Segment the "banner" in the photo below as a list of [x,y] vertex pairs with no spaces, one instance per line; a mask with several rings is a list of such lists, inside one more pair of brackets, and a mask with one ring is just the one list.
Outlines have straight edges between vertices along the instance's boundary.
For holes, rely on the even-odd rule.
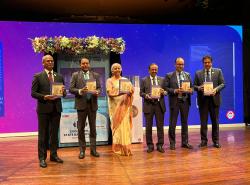
[[[76,145],[78,144],[78,140],[77,119],[77,113],[75,112],[73,113],[62,113],[61,121],[60,126],[60,143],[63,144],[69,144],[76,143]],[[108,131],[107,133],[108,128],[107,127],[108,125],[106,116],[100,113],[97,113],[96,122],[97,139],[98,142],[107,142],[108,138]],[[88,120],[87,118],[85,125],[85,136],[86,142],[89,142],[89,134],[90,132]]]
[[[67,92],[67,96],[64,98],[62,98],[63,111],[60,124],[59,143],[59,147],[74,146],[78,146],[77,116],[77,112],[74,107],[75,101],[75,96],[68,91],[70,84],[72,73],[80,70],[79,60],[84,56],[82,55],[76,55],[58,54],[58,72],[63,75]],[[106,80],[108,77],[110,69],[109,62],[109,56],[110,55],[96,52],[91,53],[87,53],[84,57],[86,57],[90,60],[91,70],[100,74],[101,86],[102,90],[98,99],[98,107],[96,123],[96,127],[97,137],[96,139],[97,145],[104,144],[108,144],[109,127],[108,116],[108,111],[106,93],[105,86]],[[87,145],[89,144],[89,132],[88,118],[86,121],[85,134]]]
[[132,80],[132,81],[134,85],[134,91],[133,108],[133,117],[132,121],[133,125],[132,130],[132,143],[139,143],[143,142],[143,125],[142,108],[142,97],[141,99],[139,92],[140,92],[140,88],[139,81],[140,83],[139,76],[134,76]]

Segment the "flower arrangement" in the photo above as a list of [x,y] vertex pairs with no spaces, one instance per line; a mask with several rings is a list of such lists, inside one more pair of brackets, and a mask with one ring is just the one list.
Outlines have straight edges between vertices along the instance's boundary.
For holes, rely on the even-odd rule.
[[55,54],[53,53],[60,52],[64,52],[70,54],[76,54],[74,55],[80,54],[91,51],[95,51],[98,50],[105,53],[109,53],[110,51],[114,52],[118,54],[122,54],[124,52],[125,48],[125,41],[121,38],[105,38],[101,37],[91,36],[85,38],[81,38],[71,37],[70,38],[63,36],[58,36],[60,37],[55,36],[54,38],[45,36],[41,37],[35,37],[34,39],[30,39],[32,43],[33,48],[36,53],[42,53],[40,52]]

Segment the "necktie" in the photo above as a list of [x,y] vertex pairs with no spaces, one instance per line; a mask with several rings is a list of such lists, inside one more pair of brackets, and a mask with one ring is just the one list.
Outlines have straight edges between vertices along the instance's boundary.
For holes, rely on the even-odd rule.
[[87,80],[88,80],[88,74],[86,73],[84,73],[84,79]]
[[182,83],[181,72],[179,72],[179,88],[183,87],[182,86]]
[[[84,74],[84,80],[88,80],[89,78],[87,72],[82,74]],[[86,94],[86,99],[89,100],[90,100],[92,95],[89,93]]]
[[53,79],[51,71],[49,71],[48,74],[48,78],[51,84],[53,81]]
[[207,70],[206,73],[206,82],[209,82],[210,80],[209,70]]
[[155,77],[153,77],[153,85],[156,85]]
[[[182,76],[180,71],[178,76],[179,78],[179,88],[183,87],[182,86]],[[181,100],[183,99],[183,94],[182,93],[178,93],[178,99]]]

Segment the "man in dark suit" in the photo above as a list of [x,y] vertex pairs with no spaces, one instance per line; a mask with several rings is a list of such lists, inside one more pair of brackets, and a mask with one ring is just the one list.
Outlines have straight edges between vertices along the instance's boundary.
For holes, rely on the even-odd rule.
[[[188,126],[187,122],[188,118],[189,108],[191,104],[191,100],[190,95],[193,92],[192,87],[192,83],[191,79],[190,74],[184,71],[183,72],[184,66],[184,59],[180,57],[175,60],[175,65],[176,71],[167,74],[165,78],[164,87],[164,88],[168,93],[169,97],[170,117],[169,134],[170,148],[171,150],[175,150],[175,145],[176,141],[175,136],[176,125],[179,112],[180,112],[181,118],[181,127],[182,145],[180,145],[184,148],[192,149],[193,148],[188,142]],[[183,89],[182,84],[185,84],[183,83],[189,83],[191,87],[187,89]]]
[[[71,82],[69,91],[73,94],[75,95],[75,108],[77,109],[78,121],[78,135],[80,150],[79,159],[83,159],[85,156],[86,145],[85,138],[85,127],[86,119],[88,116],[88,120],[90,129],[90,154],[95,157],[99,157],[99,153],[96,150],[96,117],[98,106],[97,102],[97,98],[101,91],[100,78],[99,74],[94,72],[90,71],[90,64],[89,59],[83,57],[80,61],[80,66],[81,70],[72,74]],[[96,82],[96,89],[93,93],[88,92],[88,89],[86,85],[87,80],[95,80]]]
[[[40,162],[40,167],[48,167],[45,161],[47,157],[48,141],[50,139],[50,160],[59,163],[63,163],[63,160],[60,159],[57,154],[58,142],[58,132],[61,115],[62,109],[61,98],[54,95],[50,95],[51,84],[54,82],[65,84],[62,76],[53,71],[54,63],[53,57],[50,55],[46,55],[42,58],[42,62],[44,69],[42,72],[35,74],[32,83],[32,91],[31,96],[37,100],[38,129],[38,154]],[[66,96],[66,92],[64,86],[62,88],[63,96]],[[48,137],[49,134],[49,139]]]
[[[210,56],[204,56],[202,60],[203,61],[204,69],[196,72],[194,82],[194,88],[197,92],[197,97],[199,109],[201,125],[200,134],[201,132],[201,142],[199,146],[199,147],[203,147],[207,146],[207,130],[208,114],[209,112],[210,116],[212,124],[212,136],[213,146],[220,149],[221,145],[219,143],[219,110],[221,102],[221,98],[220,93],[221,91],[225,86],[224,78],[221,69],[216,68],[212,68],[212,57]],[[213,88],[212,92],[209,96],[205,95],[204,94],[204,82],[212,82],[213,86]]]
[[146,140],[148,148],[146,152],[150,153],[154,150],[154,146],[152,137],[152,133],[153,119],[155,115],[157,130],[157,134],[158,138],[157,149],[159,152],[164,153],[165,152],[163,148],[164,140],[164,115],[166,110],[164,96],[167,93],[161,88],[160,91],[160,97],[157,99],[152,98],[151,93],[151,89],[152,85],[157,85],[161,87],[163,83],[163,78],[158,76],[157,75],[158,69],[158,65],[154,63],[151,63],[149,67],[149,72],[150,76],[144,77],[141,82],[140,87],[140,96],[144,98],[143,106],[143,110],[146,122]]

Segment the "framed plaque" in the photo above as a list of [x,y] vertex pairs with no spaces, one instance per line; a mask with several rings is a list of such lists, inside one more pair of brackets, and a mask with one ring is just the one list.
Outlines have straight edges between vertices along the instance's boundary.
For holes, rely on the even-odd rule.
[[88,90],[87,92],[90,93],[95,93],[96,91],[96,80],[94,79],[90,79],[86,81],[86,86]]
[[55,83],[51,83],[51,95],[58,96],[58,97],[62,97],[63,96],[63,92],[62,88],[64,87],[63,83],[59,83],[53,82]]
[[190,81],[182,81],[181,85],[181,89],[182,88],[184,92],[189,92],[190,90]]
[[161,86],[157,85],[152,85],[151,88],[151,98],[155,99],[159,99],[161,95]]
[[204,96],[211,96],[209,95],[213,94],[213,82],[204,82]]
[[131,87],[131,82],[127,79],[120,79],[119,82],[119,94],[125,94],[123,93],[127,94],[130,93]]

